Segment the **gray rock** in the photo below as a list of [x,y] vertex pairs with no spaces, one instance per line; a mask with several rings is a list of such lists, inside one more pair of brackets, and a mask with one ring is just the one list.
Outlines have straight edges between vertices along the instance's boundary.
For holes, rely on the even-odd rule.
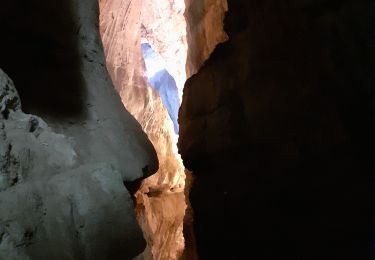
[[9,111],[16,111],[21,109],[21,104],[18,93],[14,86],[13,82],[0,68],[0,112],[3,118],[4,117],[8,117]]
[[54,133],[42,119],[36,116],[23,113],[21,110],[21,103],[17,91],[12,82],[4,72],[0,70],[0,83],[1,97],[2,111],[6,113],[6,117],[0,118],[0,136],[1,140],[0,147],[0,191],[4,190],[26,180],[33,180],[47,178],[52,176],[63,170],[69,169],[75,166],[77,155],[68,139],[64,135]]
[[[27,28],[31,38],[43,36],[41,41],[47,44],[53,42],[66,47],[40,51],[41,57],[54,57],[62,63],[41,58],[45,63],[32,65],[35,52],[32,44],[24,44],[21,57],[26,62],[27,72],[9,64],[20,57],[16,47],[14,57],[7,59],[7,54],[14,50],[0,51],[0,66],[17,82],[17,91],[10,79],[1,71],[0,78],[0,259],[130,259],[143,251],[145,243],[141,230],[136,220],[130,195],[123,183],[139,180],[157,172],[158,163],[155,151],[139,124],[124,108],[119,96],[115,91],[104,64],[105,60],[97,25],[98,15],[97,0],[73,0],[68,3],[43,1],[41,6],[51,9],[51,13],[31,11],[32,23],[41,17],[57,20],[54,26],[35,24]],[[77,110],[62,116],[49,110],[56,100],[56,108],[69,110],[76,93],[70,93],[69,82],[82,88],[82,94],[77,99],[80,103]],[[8,28],[12,32],[10,37],[4,38],[0,45],[12,48],[18,41],[11,35],[23,35],[18,26]],[[25,24],[22,16],[16,21],[11,17],[3,15],[2,22]],[[9,3],[2,9],[6,13],[11,13],[18,3]],[[59,9],[59,5],[73,7],[66,14]],[[22,109],[18,91],[22,100],[24,109],[33,114],[27,114]],[[71,70],[82,78],[69,77]],[[73,23],[79,30],[64,30],[71,27]],[[49,106],[37,103],[46,101]],[[64,56],[73,58],[64,60]]]
[[[7,92],[2,97],[17,100],[17,106],[10,108],[7,118],[0,118],[0,259],[113,259],[120,256],[124,259],[129,259],[144,248],[144,242],[142,234],[136,222],[133,207],[129,192],[125,189],[121,172],[109,163],[102,163],[78,164],[73,140],[62,134],[57,134],[39,117],[23,113],[20,109],[21,105],[17,92],[10,80],[1,80],[0,89]],[[8,77],[2,72],[3,79]]]
[[[113,259],[120,254],[125,259],[130,259],[134,249],[142,250],[142,243],[139,244],[139,248],[131,248],[127,251],[127,246],[134,245],[134,241],[142,234],[134,223],[134,216],[132,212],[132,202],[129,194],[122,185],[121,174],[109,165],[103,164],[81,166],[74,170],[57,175],[46,182],[40,181],[18,185],[0,194],[0,204],[2,208],[2,213],[0,217],[0,259],[55,259]],[[124,252],[118,252],[121,247]]]

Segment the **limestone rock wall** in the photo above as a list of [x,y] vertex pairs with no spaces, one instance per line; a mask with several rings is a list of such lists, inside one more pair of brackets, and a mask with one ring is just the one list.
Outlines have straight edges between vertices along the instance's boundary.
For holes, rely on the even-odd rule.
[[282,2],[273,0],[259,1],[228,1],[229,11],[225,19],[225,28],[230,40],[218,46],[198,73],[187,80],[179,116],[180,130],[179,147],[184,163],[196,176],[190,196],[194,212],[194,226],[199,254],[202,259],[372,259],[372,254],[373,193],[374,153],[374,106],[373,47],[371,43],[373,11],[371,1],[296,1]]
[[[50,1],[8,2],[1,7],[0,26],[7,36],[0,42],[0,67],[14,80],[18,93],[9,77],[1,71],[0,78],[0,259],[130,259],[144,250],[145,242],[136,220],[130,194],[123,184],[142,179],[157,171],[158,165],[155,151],[139,124],[124,108],[118,95],[114,89],[105,66],[105,60],[98,28],[98,3],[93,0],[78,1]],[[21,103],[24,99],[26,104],[23,108],[26,113],[21,110]]]

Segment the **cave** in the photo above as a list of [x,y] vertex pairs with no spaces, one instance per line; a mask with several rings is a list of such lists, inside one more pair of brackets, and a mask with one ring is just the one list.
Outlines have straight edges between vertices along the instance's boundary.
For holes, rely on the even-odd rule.
[[184,260],[207,259],[306,260],[328,259],[369,260],[375,258],[374,215],[375,130],[374,61],[374,1],[326,0],[307,1],[249,0],[73,0],[66,1],[17,0],[4,3],[0,10],[0,25],[3,35],[0,45],[0,259],[89,259]]

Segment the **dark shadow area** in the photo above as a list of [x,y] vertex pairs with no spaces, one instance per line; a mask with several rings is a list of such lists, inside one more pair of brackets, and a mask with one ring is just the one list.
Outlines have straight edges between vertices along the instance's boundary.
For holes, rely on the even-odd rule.
[[[226,28],[231,40],[216,49],[199,73],[187,81],[183,95],[191,93],[219,93],[217,103],[206,105],[208,98],[196,96],[185,96],[180,112],[180,135],[179,146],[185,164],[196,176],[190,195],[190,199],[194,212],[194,225],[200,259],[310,260],[334,259],[363,260],[375,259],[374,221],[375,217],[374,184],[375,162],[375,132],[374,51],[372,35],[374,31],[374,1],[286,1],[270,0],[260,1],[238,0],[229,2],[229,12],[226,18]],[[210,76],[215,79],[215,84],[206,84],[205,80]],[[227,115],[227,121],[219,121],[220,115]],[[202,118],[212,124],[200,124]],[[211,88],[203,92],[202,87]]]
[[83,108],[84,90],[80,73],[80,60],[77,40],[78,40],[79,25],[74,19],[74,15],[70,1],[57,0],[53,1],[43,0],[13,0],[2,2],[0,10],[0,26],[2,35],[0,43],[0,66],[10,77],[14,82],[22,101],[24,111],[37,114],[62,117],[75,116],[81,113]]
[[140,189],[142,182],[142,180],[140,179],[133,181],[125,181],[123,182],[125,187],[130,194],[133,202],[134,207],[136,207],[137,202],[136,201],[135,195],[138,190]]

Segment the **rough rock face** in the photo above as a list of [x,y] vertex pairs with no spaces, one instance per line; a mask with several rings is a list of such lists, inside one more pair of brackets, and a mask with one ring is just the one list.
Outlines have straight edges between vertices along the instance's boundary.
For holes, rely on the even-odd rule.
[[185,15],[187,27],[187,37],[188,49],[186,63],[186,72],[189,77],[197,72],[197,71],[207,59],[218,43],[224,42],[228,38],[223,29],[223,22],[225,14],[228,8],[227,0],[185,0],[186,7],[184,15]]
[[179,116],[180,130],[179,147],[184,163],[196,176],[190,197],[194,212],[194,224],[200,258],[208,259],[373,259],[371,235],[373,219],[373,196],[374,150],[374,102],[373,45],[371,39],[373,9],[369,1],[291,1],[287,3],[273,0],[261,1],[229,1],[229,12],[225,20],[225,28],[230,40],[218,46],[200,71],[186,82]]
[[[0,26],[7,35],[0,43],[0,65],[13,79],[27,111],[39,115],[25,114],[21,109],[21,102],[11,80],[1,70],[0,78],[0,259],[130,259],[141,252],[145,245],[143,237],[134,215],[133,204],[129,193],[123,184],[144,178],[155,172],[158,166],[155,151],[137,122],[124,108],[119,97],[115,91],[105,67],[105,60],[98,30],[98,2],[91,0],[73,1],[31,1],[27,3],[7,2],[1,7]],[[20,34],[25,36],[25,41],[19,39]]]
[[[3,191],[26,180],[37,180],[43,178],[47,172],[51,175],[56,174],[63,169],[68,169],[76,165],[77,155],[70,141],[63,135],[54,133],[42,119],[36,116],[25,114],[21,111],[21,103],[17,92],[12,82],[4,72],[0,70],[0,108],[2,116],[1,121],[1,139],[0,187],[0,191]],[[46,162],[42,164],[37,162]]]

